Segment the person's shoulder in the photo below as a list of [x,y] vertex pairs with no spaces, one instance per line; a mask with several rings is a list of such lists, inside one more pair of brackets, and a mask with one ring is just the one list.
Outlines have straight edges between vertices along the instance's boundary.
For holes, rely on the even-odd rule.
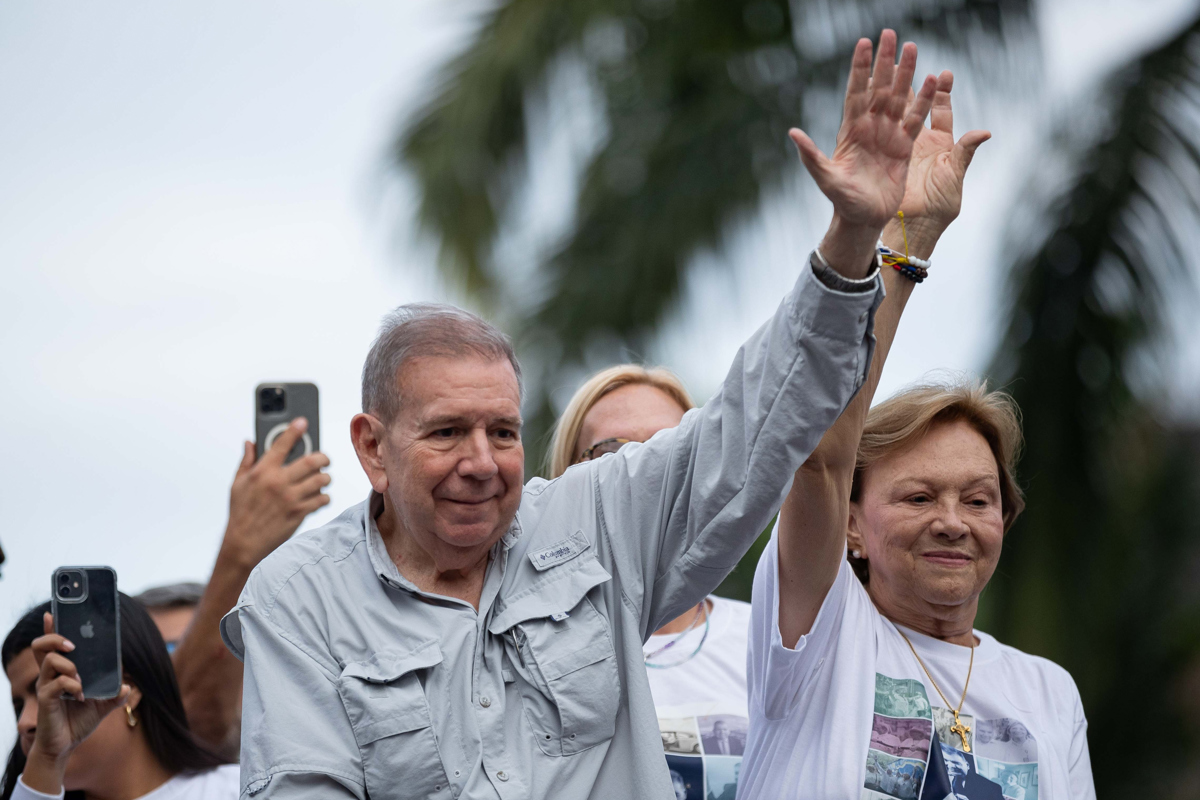
[[224,800],[224,798],[238,798],[240,790],[240,769],[238,764],[227,764],[204,771],[181,776],[177,779],[180,785],[178,793],[173,796],[180,800]]
[[1045,657],[1029,653],[1007,644],[1001,642],[994,637],[981,631],[975,631],[980,638],[997,649],[999,657],[1028,685],[1038,683],[1059,696],[1068,695],[1073,698],[1079,698],[1077,686],[1072,676],[1064,667]]
[[244,597],[255,602],[271,601],[292,581],[299,575],[338,569],[365,541],[363,526],[368,504],[364,502],[351,507],[325,525],[294,536],[262,560],[252,572],[247,582]]
[[742,624],[748,627],[751,616],[753,605],[748,602],[716,595],[710,595],[710,599],[714,605],[714,610],[728,615],[731,624],[737,625]]

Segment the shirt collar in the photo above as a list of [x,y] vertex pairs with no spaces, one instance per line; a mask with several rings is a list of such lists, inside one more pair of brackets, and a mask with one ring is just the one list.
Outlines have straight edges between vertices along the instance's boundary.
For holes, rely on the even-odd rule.
[[[386,584],[412,592],[419,592],[418,588],[402,575],[387,551],[376,521],[384,508],[383,496],[372,489],[366,503],[364,531],[369,559],[374,573]],[[507,552],[520,538],[522,531],[518,516],[514,518],[510,527],[492,549],[490,556],[489,571],[493,563],[502,562],[502,568],[507,561]]]

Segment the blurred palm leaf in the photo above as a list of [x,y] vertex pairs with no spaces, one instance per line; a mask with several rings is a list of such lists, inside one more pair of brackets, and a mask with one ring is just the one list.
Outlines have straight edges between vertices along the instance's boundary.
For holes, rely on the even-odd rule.
[[[1124,67],[1101,92],[1107,107],[1087,115],[1071,114],[1071,128],[1082,118],[1099,119],[1099,136],[1074,159],[1064,188],[1047,208],[1034,209],[1045,227],[1032,238],[1042,244],[1012,266],[1012,317],[991,373],[1010,386],[1023,411],[1027,445],[1020,469],[1029,489],[1029,507],[1009,536],[1000,568],[986,592],[981,625],[1015,646],[1046,656],[1067,668],[1078,682],[1089,718],[1094,772],[1101,796],[1195,797],[1194,786],[1177,787],[1195,751],[1195,705],[1181,703],[1180,683],[1200,655],[1200,608],[1189,569],[1200,542],[1194,499],[1200,495],[1200,452],[1161,421],[1166,376],[1160,368],[1169,304],[1196,299],[1191,239],[1200,219],[1200,63],[1200,17],[1171,40]],[[1013,232],[1013,241],[1031,239],[1027,223]],[[1079,137],[1066,133],[1064,147],[1071,153]]]
[[[554,419],[548,393],[597,337],[607,341],[615,358],[623,347],[639,351],[678,298],[685,272],[697,250],[719,246],[725,233],[793,173],[795,159],[784,134],[791,125],[805,125],[804,98],[813,91],[840,90],[854,41],[889,24],[903,36],[914,36],[978,56],[1006,30],[1031,32],[1029,0],[929,0],[897,3],[760,0],[592,0],[564,4],[551,0],[508,0],[489,12],[470,46],[445,69],[434,97],[395,141],[396,161],[415,175],[420,191],[420,220],[440,240],[442,269],[484,304],[508,313],[526,352],[536,354],[542,377],[531,400],[526,450],[537,464],[539,437]],[[492,255],[501,220],[522,187],[521,172],[529,157],[525,101],[567,52],[581,56],[601,97],[607,135],[584,168],[572,229],[559,249],[541,265],[539,292],[523,284],[516,296],[508,296]]]

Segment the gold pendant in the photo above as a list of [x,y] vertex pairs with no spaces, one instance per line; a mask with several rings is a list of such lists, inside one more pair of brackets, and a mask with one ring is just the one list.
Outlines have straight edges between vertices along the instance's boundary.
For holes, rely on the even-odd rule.
[[950,732],[959,736],[962,742],[964,753],[970,753],[971,749],[967,739],[967,735],[971,730],[970,726],[963,725],[959,720],[959,716],[957,711],[951,711],[954,715],[955,724],[950,728]]

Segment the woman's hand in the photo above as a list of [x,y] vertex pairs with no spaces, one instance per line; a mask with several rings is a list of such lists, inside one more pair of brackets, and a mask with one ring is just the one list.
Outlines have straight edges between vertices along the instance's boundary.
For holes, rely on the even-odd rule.
[[[61,789],[67,761],[74,748],[94,731],[104,717],[124,703],[130,692],[130,686],[123,684],[117,697],[104,700],[89,700],[85,698],[75,665],[62,654],[75,650],[73,643],[53,632],[53,618],[47,612],[44,616],[44,635],[32,641],[32,650],[40,670],[37,682],[38,716],[36,733],[22,778],[30,789],[56,795]],[[74,698],[64,700],[64,695]]]
[[905,195],[910,161],[915,143],[933,103],[938,80],[928,75],[910,104],[911,88],[918,50],[913,43],[904,44],[898,68],[895,64],[896,36],[890,29],[882,32],[873,76],[871,72],[871,41],[861,38],[856,47],[846,93],[843,120],[832,157],[826,157],[803,131],[793,128],[790,133],[806,168],[834,206],[834,220],[821,248],[829,263],[851,277],[856,268],[867,266],[881,230],[897,212]]
[[[903,212],[910,254],[928,259],[938,238],[959,214],[965,175],[977,148],[992,136],[988,131],[971,130],[955,143],[953,136],[953,114],[951,102],[953,75],[949,70],[942,72],[938,78],[928,127],[922,128],[914,143],[908,169],[905,191],[899,210]],[[898,219],[888,222],[884,243],[896,249],[902,249],[902,236]]]

